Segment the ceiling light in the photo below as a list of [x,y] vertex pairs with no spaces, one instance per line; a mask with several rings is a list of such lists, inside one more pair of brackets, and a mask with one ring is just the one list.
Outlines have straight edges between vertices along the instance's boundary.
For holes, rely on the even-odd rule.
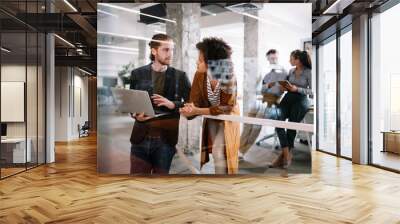
[[84,73],[90,76],[93,75],[87,71],[82,69],[78,67],[78,71],[79,70]]
[[151,38],[143,37],[139,36],[129,35],[115,33],[109,32],[99,31],[96,33],[100,34],[114,36],[123,38],[136,39],[140,40],[153,41],[161,43],[171,43],[168,41],[152,40]]
[[139,14],[141,15],[150,17],[162,20],[167,22],[176,23],[176,21],[160,17],[159,17],[152,15],[144,13],[141,13],[140,11],[133,9],[131,9],[119,6],[113,4],[103,3],[98,3],[98,5],[103,6],[120,10],[132,13]]
[[78,12],[78,10],[69,2],[67,1],[69,0],[64,0],[64,1],[73,11]]
[[216,13],[213,13],[205,9],[201,9],[201,13],[202,12],[208,15],[216,16]]
[[128,54],[133,55],[137,55],[138,53],[139,52],[127,51],[116,50],[110,49],[104,49],[100,48],[96,50],[100,51],[104,51],[113,53]]
[[124,50],[138,52],[138,50],[139,49],[135,48],[122,47],[110,45],[96,45],[101,48],[106,48],[120,50]]
[[117,18],[118,18],[118,16],[114,14],[108,12],[98,9],[97,12],[107,15]]
[[74,48],[75,48],[75,45],[74,45],[65,39],[60,36],[56,34],[53,35],[68,45]]
[[1,51],[3,51],[7,53],[10,53],[12,51],[6,48],[2,47],[1,46]]
[[354,0],[337,0],[327,8],[322,14],[339,14],[343,13],[343,9],[345,8],[354,2]]
[[268,20],[262,18],[245,12],[241,12],[236,9],[231,8],[227,7],[224,7],[234,13],[241,14],[241,15],[249,17],[257,20],[261,22],[277,26],[281,26],[281,25],[275,22],[272,22]]
[[155,30],[152,32],[165,34],[167,33],[164,31],[159,30]]

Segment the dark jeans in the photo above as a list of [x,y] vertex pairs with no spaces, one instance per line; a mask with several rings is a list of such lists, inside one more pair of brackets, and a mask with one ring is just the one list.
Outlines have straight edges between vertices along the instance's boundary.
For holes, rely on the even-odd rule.
[[131,149],[131,174],[168,174],[171,164],[174,155],[176,151],[175,147],[168,144],[164,143],[160,137],[146,137],[141,143],[137,144],[132,144]]
[[[282,100],[279,105],[280,113],[278,120],[284,121],[287,119],[291,122],[301,122],[304,118],[305,114],[306,114],[309,107],[309,103],[307,97],[298,93],[294,93],[288,92]],[[296,130],[287,129],[286,131],[282,128],[275,128],[280,142],[281,148],[287,147],[292,148],[294,147],[294,142],[296,135]]]

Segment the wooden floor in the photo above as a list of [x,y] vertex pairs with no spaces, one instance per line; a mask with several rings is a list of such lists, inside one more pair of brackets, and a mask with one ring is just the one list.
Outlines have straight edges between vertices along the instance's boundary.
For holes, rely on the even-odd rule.
[[57,144],[56,163],[40,167],[0,181],[0,223],[173,223],[344,223],[400,223],[400,175],[368,166],[353,165],[348,161],[318,152],[313,152],[313,175],[293,175],[288,178],[277,176],[206,177],[154,177],[100,176],[96,173],[96,139],[92,137],[67,144]]

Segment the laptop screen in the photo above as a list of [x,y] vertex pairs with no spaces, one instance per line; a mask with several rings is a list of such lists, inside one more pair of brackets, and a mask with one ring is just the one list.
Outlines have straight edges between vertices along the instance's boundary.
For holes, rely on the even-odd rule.
[[1,123],[1,136],[7,136],[7,124],[3,123]]

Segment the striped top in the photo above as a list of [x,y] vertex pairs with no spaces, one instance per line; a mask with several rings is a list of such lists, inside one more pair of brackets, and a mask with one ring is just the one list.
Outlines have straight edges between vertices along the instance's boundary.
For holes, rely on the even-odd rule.
[[207,78],[207,89],[208,99],[209,103],[213,106],[218,106],[220,103],[220,86],[219,81],[217,84],[213,92],[211,85],[211,82],[208,76]]

